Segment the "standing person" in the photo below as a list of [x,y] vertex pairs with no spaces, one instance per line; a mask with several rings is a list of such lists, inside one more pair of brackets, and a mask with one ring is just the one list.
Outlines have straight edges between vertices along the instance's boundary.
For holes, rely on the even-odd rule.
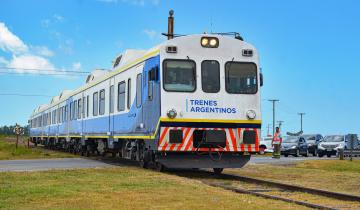
[[279,127],[276,127],[276,131],[273,138],[272,142],[273,150],[273,158],[280,158],[280,147],[281,149],[282,138]]

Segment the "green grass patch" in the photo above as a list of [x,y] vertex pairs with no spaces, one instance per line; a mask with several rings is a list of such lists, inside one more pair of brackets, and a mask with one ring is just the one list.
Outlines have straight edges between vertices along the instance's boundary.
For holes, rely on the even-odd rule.
[[119,167],[115,168],[89,169],[47,171],[39,172],[10,172],[0,173],[0,209],[103,209],[294,209],[303,208],[296,205],[272,200],[268,200],[248,195],[235,193],[217,188],[207,186],[198,181],[180,177],[175,175],[160,173],[133,167]]
[[305,161],[297,164],[296,167],[301,168],[312,169],[329,171],[344,172],[351,172],[360,173],[360,160],[355,160],[351,161],[347,160],[315,160],[311,161]]
[[47,150],[40,148],[27,148],[27,147],[22,139],[19,140],[18,148],[16,148],[16,137],[12,136],[0,136],[0,160],[21,159],[27,159],[48,158],[57,158],[70,157],[74,157],[74,155],[67,153]]

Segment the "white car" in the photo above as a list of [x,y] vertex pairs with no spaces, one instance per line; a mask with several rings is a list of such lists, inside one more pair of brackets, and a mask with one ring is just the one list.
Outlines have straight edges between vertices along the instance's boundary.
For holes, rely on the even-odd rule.
[[263,154],[266,152],[273,152],[273,148],[271,144],[272,143],[272,139],[274,138],[271,137],[263,137],[265,138],[261,138],[259,146],[260,152],[258,153]]

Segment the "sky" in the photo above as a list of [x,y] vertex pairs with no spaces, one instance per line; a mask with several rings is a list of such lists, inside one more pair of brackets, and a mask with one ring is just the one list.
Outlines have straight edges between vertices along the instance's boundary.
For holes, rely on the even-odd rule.
[[[112,60],[125,49],[148,49],[166,40],[160,34],[167,31],[167,16],[170,9],[175,10],[175,34],[188,34],[208,32],[238,32],[259,51],[261,68],[264,75],[264,85],[262,91],[263,136],[267,133],[268,124],[272,124],[272,105],[267,99],[280,99],[276,106],[276,120],[283,120],[282,131],[296,132],[300,130],[300,119],[299,112],[305,112],[303,120],[303,129],[305,133],[337,134],[360,133],[360,88],[359,84],[360,70],[357,63],[360,59],[360,12],[360,2],[355,0],[295,0],[291,1],[283,0],[224,1],[206,0],[192,1],[180,0],[52,0],[0,0],[0,72],[9,72],[0,74],[0,126],[18,123],[25,125],[33,109],[40,104],[45,104],[65,89],[75,89],[85,83],[86,74],[70,74],[71,71],[89,72],[96,68],[110,69]],[[54,69],[64,71],[64,75],[50,75],[48,70]],[[42,69],[28,71],[22,75],[22,70],[10,68]]]

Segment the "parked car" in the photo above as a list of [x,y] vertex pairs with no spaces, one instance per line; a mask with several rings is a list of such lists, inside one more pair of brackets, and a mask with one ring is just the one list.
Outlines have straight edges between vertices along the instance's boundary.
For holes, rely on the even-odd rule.
[[272,139],[274,138],[271,137],[265,137],[260,140],[259,149],[260,149],[259,153],[261,154],[264,154],[266,152],[273,152],[273,148],[271,144],[272,143]]
[[[337,155],[338,150],[341,149],[350,149],[351,147],[350,135],[327,135],[329,136],[325,136],[318,146],[318,156],[320,157],[324,157],[322,156],[327,155],[327,157],[331,157],[331,155]],[[354,149],[357,148],[358,148],[358,143],[357,138],[354,142]]]
[[323,136],[320,134],[305,134],[307,135],[302,135],[303,139],[304,137],[308,145],[308,152],[312,154],[313,156],[317,156],[318,152],[318,146],[319,142],[323,139]]
[[286,157],[288,157],[288,155],[292,155],[296,157],[297,157],[300,155],[302,155],[306,157],[308,156],[308,145],[304,137],[300,136],[287,136],[283,138],[281,150],[281,154],[285,156]]

